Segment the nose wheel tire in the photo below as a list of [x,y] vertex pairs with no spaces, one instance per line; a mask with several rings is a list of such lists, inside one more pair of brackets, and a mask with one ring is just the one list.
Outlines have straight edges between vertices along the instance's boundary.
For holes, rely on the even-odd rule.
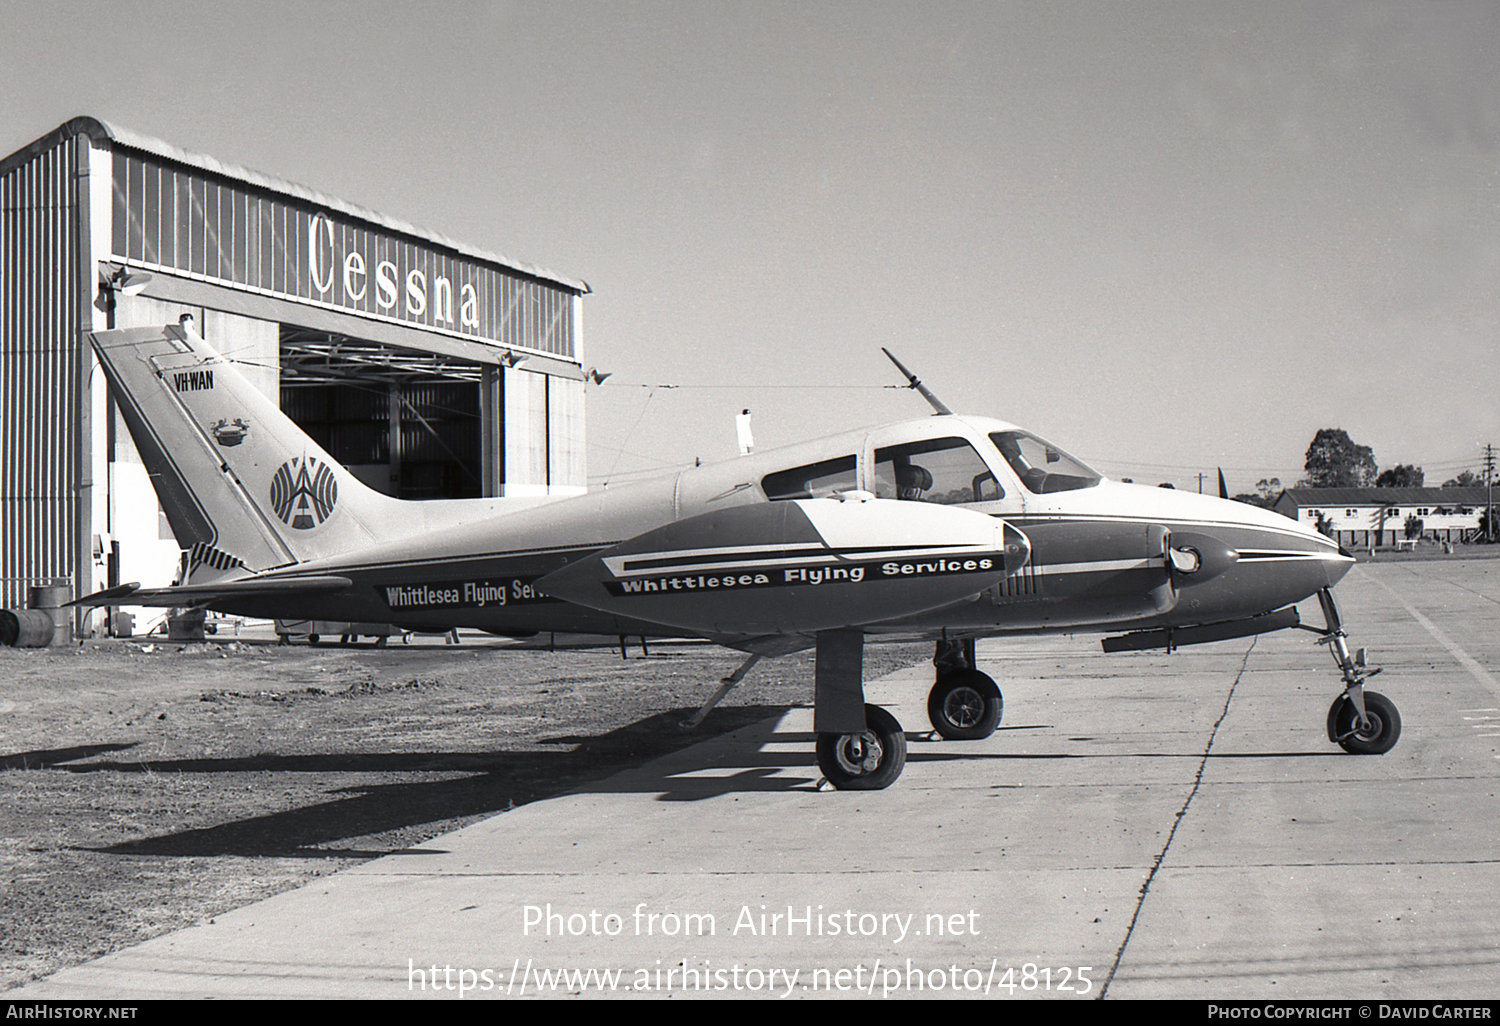
[[1333,702],[1328,715],[1328,735],[1348,752],[1354,754],[1383,754],[1393,748],[1400,736],[1401,724],[1399,712],[1389,699],[1378,693],[1365,691],[1364,698],[1368,722],[1364,728],[1360,727],[1357,712],[1347,694],[1342,694]]
[[990,736],[1000,723],[1003,713],[1003,695],[991,677],[977,670],[965,669],[945,674],[935,683],[929,695],[928,710],[930,721],[941,736],[949,740],[978,740]]
[[818,765],[825,778],[838,790],[879,790],[890,786],[901,774],[906,760],[907,750],[905,734],[896,718],[881,707],[867,704],[865,710],[867,729],[859,734],[820,733],[817,738],[816,747]]

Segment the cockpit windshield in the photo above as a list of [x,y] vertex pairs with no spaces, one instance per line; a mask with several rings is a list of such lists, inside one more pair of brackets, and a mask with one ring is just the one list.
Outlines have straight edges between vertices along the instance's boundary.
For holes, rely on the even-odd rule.
[[1030,433],[1021,431],[992,432],[989,437],[1020,479],[1026,489],[1035,494],[1040,494],[1089,488],[1099,484],[1102,476],[1058,448]]

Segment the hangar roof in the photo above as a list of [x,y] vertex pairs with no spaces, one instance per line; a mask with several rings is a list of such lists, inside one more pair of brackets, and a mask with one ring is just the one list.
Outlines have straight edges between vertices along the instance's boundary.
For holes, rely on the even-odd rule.
[[0,176],[70,136],[85,134],[96,140],[134,150],[243,182],[261,189],[302,200],[393,231],[430,242],[471,258],[499,265],[528,276],[557,284],[579,293],[591,292],[586,282],[569,278],[552,271],[513,260],[503,255],[483,250],[283,179],[220,161],[212,157],[183,150],[157,139],[87,116],[79,116],[0,161]]

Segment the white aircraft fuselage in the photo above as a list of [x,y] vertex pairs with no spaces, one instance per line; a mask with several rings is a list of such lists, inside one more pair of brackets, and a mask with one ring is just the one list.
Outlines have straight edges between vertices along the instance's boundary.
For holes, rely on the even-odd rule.
[[[1332,540],[1274,512],[1232,500],[1099,479],[1087,487],[1031,492],[989,437],[1020,430],[1002,421],[970,416],[938,416],[905,421],[681,470],[661,478],[534,505],[419,537],[388,542],[348,555],[310,561],[271,577],[342,575],[354,582],[348,590],[314,594],[296,602],[297,618],[375,621],[422,628],[469,626],[504,634],[561,631],[613,634],[681,634],[683,626],[655,622],[634,612],[629,594],[599,609],[549,596],[537,583],[562,567],[666,524],[771,500],[762,482],[790,470],[853,456],[851,490],[874,494],[893,522],[922,498],[887,500],[894,488],[877,474],[876,452],[914,443],[959,440],[993,479],[990,493],[949,505],[1002,520],[1029,540],[1029,559],[1015,572],[972,596],[921,612],[861,623],[868,633],[929,637],[944,633],[980,635],[1051,630],[1125,630],[1209,623],[1251,617],[1300,602],[1341,579],[1353,562]],[[800,565],[774,565],[762,589],[778,591],[790,585],[822,589],[824,602],[858,609],[862,589],[874,583],[880,567],[855,582]],[[693,596],[710,591],[702,572],[657,574],[657,586]],[[230,610],[261,616],[288,616],[286,597],[241,600]],[[1204,564],[1185,574],[1172,565],[1170,545],[1190,539]],[[897,575],[919,576],[912,559],[896,559]],[[732,586],[741,600],[757,590],[753,581]]]
[[1173,647],[1300,626],[1294,604],[1318,594],[1346,688],[1329,714],[1329,736],[1352,750],[1384,751],[1396,740],[1400,718],[1383,698],[1366,715],[1363,662],[1348,653],[1330,591],[1354,562],[1330,539],[1272,511],[1224,499],[1111,481],[1041,438],[1003,420],[948,414],[906,420],[679,470],[656,479],[558,499],[513,498],[406,502],[375,493],[338,464],[189,328],[169,326],[95,333],[94,348],[190,566],[185,580],[170,588],[124,586],[80,600],[89,604],[196,605],[261,618],[389,623],[412,629],[474,628],[519,637],[543,633],[702,637],[760,656],[817,646],[816,714],[820,765],[839,787],[884,787],[900,773],[906,744],[889,713],[863,704],[859,648],[867,635],[936,639],[968,648],[940,653],[929,713],[945,737],[983,737],[999,721],[1000,693],[973,665],[973,638],[1017,632],[1086,631],[1109,633],[1105,648]]

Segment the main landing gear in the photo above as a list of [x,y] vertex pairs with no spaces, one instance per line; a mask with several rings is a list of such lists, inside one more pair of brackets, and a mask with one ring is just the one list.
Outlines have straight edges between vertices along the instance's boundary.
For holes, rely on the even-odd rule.
[[866,729],[858,733],[818,732],[816,746],[817,762],[824,776],[837,790],[877,790],[886,788],[898,778],[904,768],[907,754],[906,738],[899,723],[893,715],[879,705],[865,704]]
[[1395,705],[1384,695],[1364,689],[1365,681],[1381,672],[1380,668],[1366,669],[1364,648],[1351,655],[1344,630],[1330,588],[1323,588],[1317,593],[1326,623],[1326,629],[1306,628],[1321,635],[1318,643],[1328,645],[1342,676],[1345,689],[1333,702],[1327,716],[1328,738],[1352,754],[1384,754],[1396,744],[1401,732],[1401,720]]
[[[817,762],[825,780],[839,790],[878,790],[891,786],[904,770],[907,753],[906,735],[893,715],[881,707],[863,702],[863,632],[856,629],[821,631],[816,636],[814,724]],[[763,656],[751,653],[738,669],[721,680],[720,686],[695,715],[680,724],[685,729],[695,729],[728,692],[737,686]]]
[[931,723],[939,734],[947,740],[978,740],[991,736],[1003,717],[1003,695],[993,679],[976,668],[974,638],[938,641],[933,661],[937,671],[936,680],[928,696],[928,712]]
[[884,708],[864,702],[862,675],[863,633],[858,630],[824,630],[816,635],[815,698],[816,761],[825,779],[839,790],[879,790],[890,786],[900,775],[907,760],[907,741],[898,720]]

